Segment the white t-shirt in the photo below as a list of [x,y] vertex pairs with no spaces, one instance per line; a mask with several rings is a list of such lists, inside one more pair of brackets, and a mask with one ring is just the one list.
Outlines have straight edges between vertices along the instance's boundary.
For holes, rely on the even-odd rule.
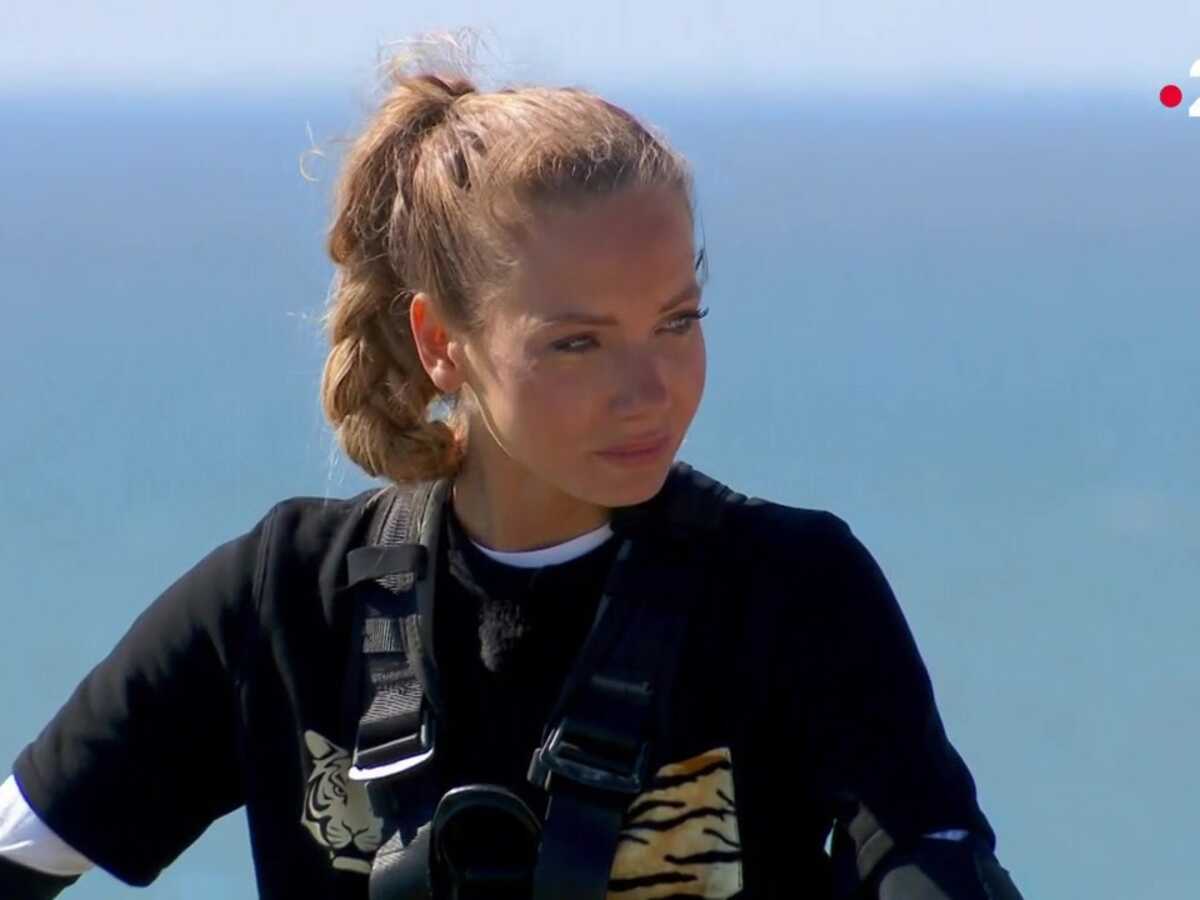
[[0,855],[11,861],[50,875],[66,877],[79,875],[94,867],[93,863],[59,838],[29,807],[14,778],[10,775],[0,786]]

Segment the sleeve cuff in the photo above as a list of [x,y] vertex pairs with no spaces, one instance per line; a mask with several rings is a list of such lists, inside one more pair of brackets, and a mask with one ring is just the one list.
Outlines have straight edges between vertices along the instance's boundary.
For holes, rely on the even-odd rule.
[[0,856],[41,873],[65,878],[80,875],[94,867],[93,863],[60,838],[37,814],[29,804],[15,776],[11,774],[0,786]]

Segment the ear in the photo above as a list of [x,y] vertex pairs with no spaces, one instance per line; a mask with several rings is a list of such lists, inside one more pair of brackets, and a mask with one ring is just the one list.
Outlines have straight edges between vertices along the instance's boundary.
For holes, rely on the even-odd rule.
[[441,392],[451,394],[459,390],[465,380],[465,374],[459,362],[462,358],[461,343],[452,335],[439,315],[430,297],[421,291],[414,295],[410,307],[410,326],[421,363],[435,385]]
[[345,753],[317,732],[310,730],[305,730],[305,742],[314,759],[318,761],[328,756],[338,752]]

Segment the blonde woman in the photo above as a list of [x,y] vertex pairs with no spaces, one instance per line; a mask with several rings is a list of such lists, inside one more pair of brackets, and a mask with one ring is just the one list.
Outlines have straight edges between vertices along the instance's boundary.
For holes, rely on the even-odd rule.
[[[338,274],[326,321],[331,344],[322,385],[323,406],[346,454],[369,474],[406,489],[425,484],[422,541],[432,554],[410,572],[436,586],[436,605],[423,610],[420,654],[412,747],[371,791],[364,722],[356,602],[347,559],[370,542],[382,494],[374,489],[342,501],[293,496],[203,558],[158,597],[18,758],[0,793],[0,897],[52,897],[95,865],[130,885],[148,885],[218,816],[245,807],[261,898],[431,897],[814,898],[850,893],[887,900],[1019,898],[995,856],[995,835],[976,801],[973,778],[943,732],[927,673],[898,604],[870,554],[835,514],[742,497],[674,460],[705,388],[703,250],[694,244],[692,177],[687,162],[636,117],[584,89],[530,86],[483,92],[463,75],[403,69],[343,162],[328,245]],[[652,673],[645,681],[608,679],[615,709],[650,710],[622,757],[623,714],[610,716],[611,729],[578,726],[595,708],[554,719],[557,704],[601,625]],[[631,596],[646,612],[639,630],[617,616]],[[392,869],[410,872],[382,892],[382,846]]]

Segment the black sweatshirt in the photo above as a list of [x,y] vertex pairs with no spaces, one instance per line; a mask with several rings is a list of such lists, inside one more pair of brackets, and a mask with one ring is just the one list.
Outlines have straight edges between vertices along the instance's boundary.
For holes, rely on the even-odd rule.
[[[345,778],[353,736],[342,701],[351,620],[344,557],[365,536],[367,491],[342,501],[298,496],[278,503],[253,528],[211,551],[156,599],[14,763],[15,778],[36,814],[72,847],[129,885],[147,885],[215,819],[241,806],[246,808],[259,892],[265,900],[365,898],[370,860],[383,835],[360,786]],[[900,842],[945,829],[964,829],[994,849],[995,835],[976,801],[973,777],[944,734],[927,674],[900,608],[872,557],[841,519],[828,513],[754,500],[732,511],[719,551],[725,563],[694,600],[672,710],[672,731],[657,750],[657,777],[634,804],[613,866],[610,897],[828,897],[830,869],[824,847],[840,792],[849,791],[869,806]],[[590,625],[617,540],[560,565],[521,570],[492,560],[470,543],[448,505],[439,561],[435,654],[446,681],[446,720],[438,736],[438,775],[443,787],[471,781],[499,783],[518,791],[540,813],[546,796],[524,778],[551,704]]]

